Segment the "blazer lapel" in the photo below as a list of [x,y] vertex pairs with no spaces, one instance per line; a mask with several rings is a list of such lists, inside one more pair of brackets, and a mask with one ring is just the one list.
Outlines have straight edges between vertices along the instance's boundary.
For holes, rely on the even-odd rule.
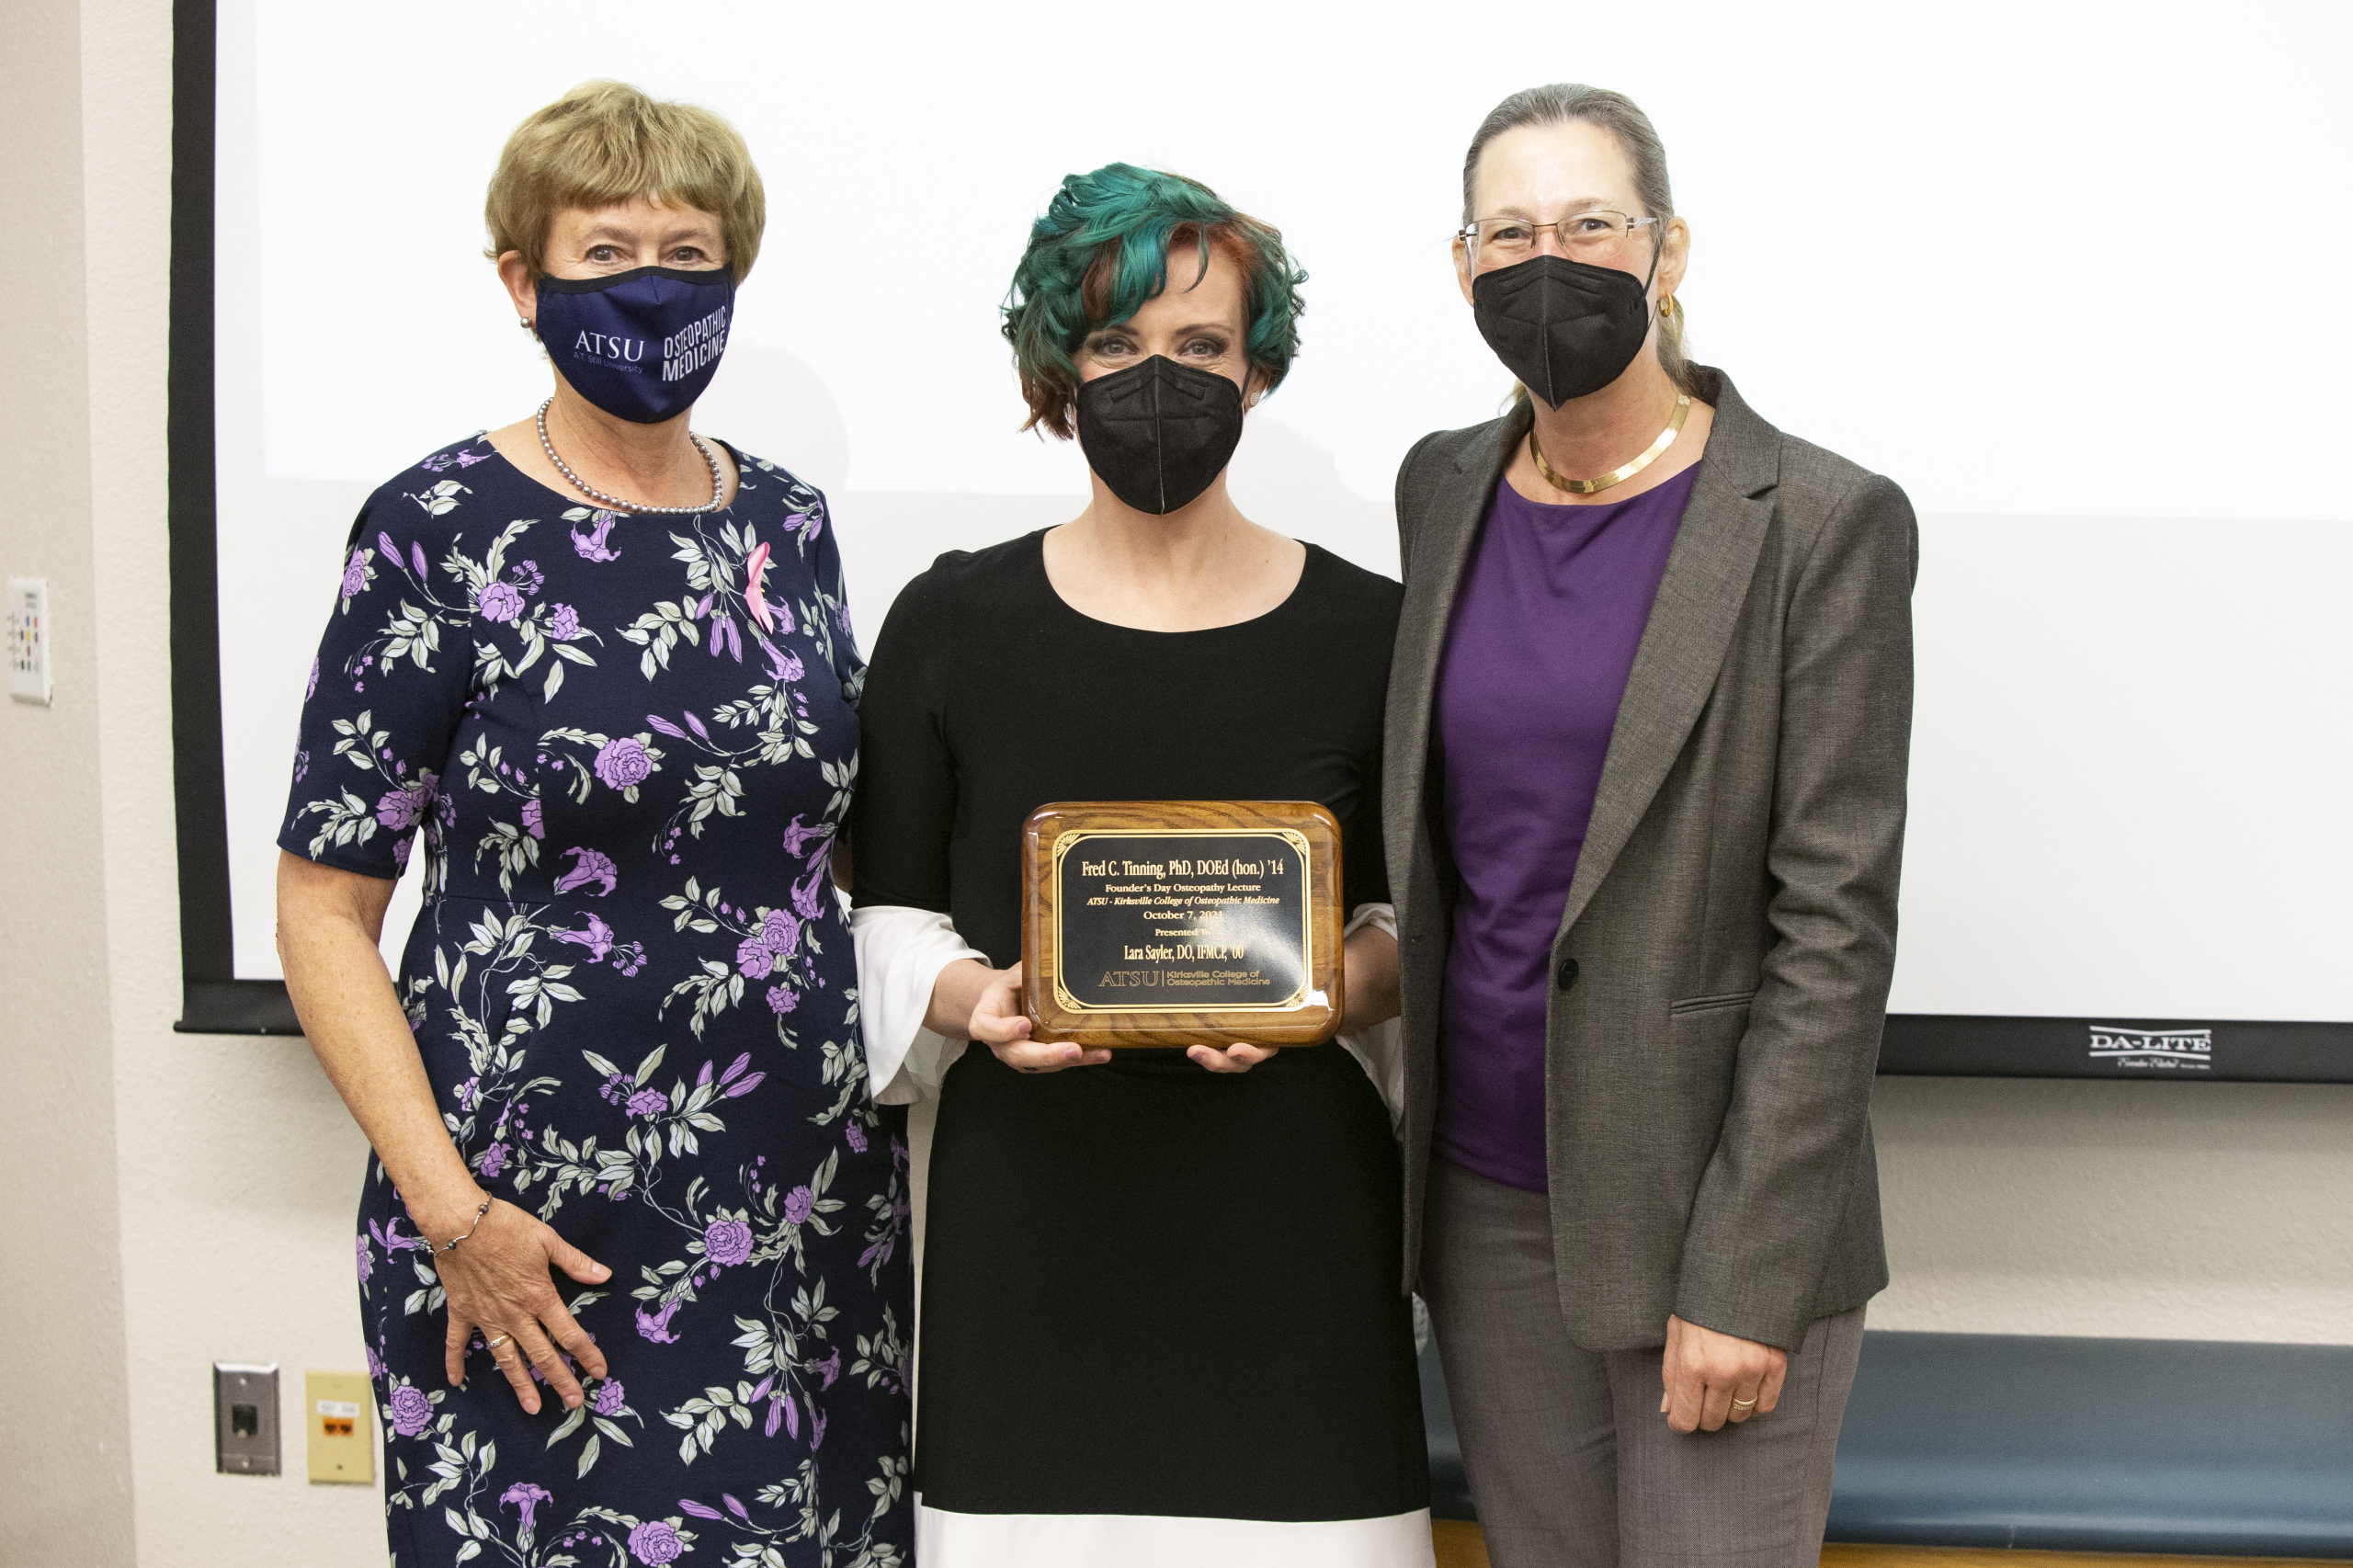
[[1564,935],[1590,902],[1671,768],[1717,679],[1773,513],[1779,470],[1779,433],[1746,407],[1722,372],[1699,371],[1714,378],[1716,417],[1700,475],[1686,510],[1621,698],[1582,849],[1558,930]]
[[[1401,608],[1397,650],[1404,656],[1393,666],[1387,722],[1392,735],[1388,755],[1403,764],[1385,785],[1392,792],[1388,812],[1408,830],[1423,817],[1430,763],[1429,739],[1440,663],[1461,581],[1495,484],[1532,419],[1524,403],[1489,426],[1484,439],[1469,447],[1454,460],[1455,482],[1440,486],[1415,532],[1411,556],[1404,564],[1406,591]],[[1392,878],[1404,874],[1401,866],[1392,868]]]

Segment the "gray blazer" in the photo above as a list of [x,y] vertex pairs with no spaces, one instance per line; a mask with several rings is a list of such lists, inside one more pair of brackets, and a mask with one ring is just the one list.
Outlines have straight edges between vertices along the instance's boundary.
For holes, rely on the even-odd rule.
[[[1859,1306],[1887,1283],[1869,1105],[1893,968],[1913,683],[1910,601],[1918,546],[1913,510],[1895,483],[1767,425],[1717,370],[1699,368],[1699,394],[1717,409],[1706,455],[1632,665],[1555,942],[1547,1027],[1548,1159],[1554,1258],[1564,1320],[1573,1341],[1595,1350],[1660,1346],[1669,1317],[1791,1349],[1813,1319]],[[1387,710],[1384,830],[1400,921],[1406,1084],[1406,1280],[1416,1280],[1436,1085],[1438,1010],[1449,932],[1448,870],[1431,822],[1432,704],[1455,595],[1499,477],[1531,420],[1525,403],[1496,422],[1424,437],[1402,465],[1395,495],[1405,588]]]

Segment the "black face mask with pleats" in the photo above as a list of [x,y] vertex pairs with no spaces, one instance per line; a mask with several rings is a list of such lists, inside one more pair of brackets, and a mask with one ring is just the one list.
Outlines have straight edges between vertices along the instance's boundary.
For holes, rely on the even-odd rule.
[[1181,365],[1157,354],[1137,365],[1083,383],[1076,401],[1078,438],[1089,464],[1118,498],[1140,512],[1164,516],[1197,499],[1225,468],[1241,437],[1245,408],[1240,388],[1230,378]]
[[1501,360],[1534,395],[1552,407],[1597,391],[1620,378],[1641,350],[1649,332],[1648,280],[1624,271],[1576,262],[1559,256],[1543,255],[1478,276],[1472,285],[1474,317],[1479,331]]

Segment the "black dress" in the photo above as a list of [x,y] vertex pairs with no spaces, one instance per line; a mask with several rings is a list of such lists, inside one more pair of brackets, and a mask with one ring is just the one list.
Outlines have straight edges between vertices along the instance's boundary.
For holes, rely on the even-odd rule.
[[[916,1492],[932,1516],[1078,1515],[1298,1522],[1386,1519],[1427,1507],[1427,1478],[1408,1301],[1400,1291],[1401,1166],[1385,1107],[1352,1054],[1327,1045],[1290,1050],[1245,1075],[1213,1075],[1174,1050],[1121,1050],[1109,1065],[1020,1075],[976,1046],[948,1072],[931,1160],[920,1367]],[[1387,901],[1378,795],[1381,712],[1401,588],[1312,545],[1297,589],[1269,614],[1235,626],[1173,634],[1122,628],[1084,617],[1055,595],[1044,571],[1041,532],[976,553],[946,554],[900,595],[877,643],[862,708],[862,763],[852,834],[857,903],[947,912],[964,939],[1002,967],[1019,960],[1019,826],[1047,801],[1183,798],[1316,800],[1340,820],[1347,904]]]

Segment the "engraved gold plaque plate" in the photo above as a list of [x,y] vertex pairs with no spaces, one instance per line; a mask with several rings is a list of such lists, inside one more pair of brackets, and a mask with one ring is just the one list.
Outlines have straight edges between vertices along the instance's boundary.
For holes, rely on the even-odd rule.
[[1034,1040],[1110,1047],[1318,1043],[1336,1033],[1343,1007],[1339,827],[1330,812],[1312,801],[1053,802],[1032,812],[1024,826],[1023,992]]

